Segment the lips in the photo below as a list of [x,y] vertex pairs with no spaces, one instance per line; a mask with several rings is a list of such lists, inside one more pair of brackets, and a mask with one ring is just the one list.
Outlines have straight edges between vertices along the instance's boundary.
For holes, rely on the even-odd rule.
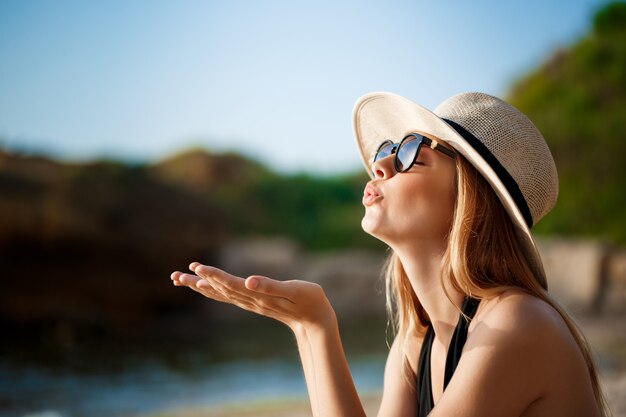
[[362,201],[363,205],[367,207],[373,205],[377,201],[382,198],[382,196],[376,187],[370,183],[368,183],[365,188],[363,197]]

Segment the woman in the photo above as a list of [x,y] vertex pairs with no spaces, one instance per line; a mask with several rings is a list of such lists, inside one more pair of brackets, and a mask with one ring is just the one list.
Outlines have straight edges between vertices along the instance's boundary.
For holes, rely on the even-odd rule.
[[[558,187],[555,165],[547,145],[536,127],[521,112],[495,97],[479,93],[460,94],[445,101],[433,113],[403,97],[388,93],[371,93],[358,100],[353,113],[354,131],[362,159],[372,178],[365,187],[363,229],[391,247],[386,273],[388,309],[395,319],[396,335],[387,359],[380,416],[570,416],[601,416],[607,413],[588,346],[571,319],[547,294],[546,277],[529,228],[555,205]],[[243,279],[194,261],[189,267],[194,274],[172,273],[173,284],[187,286],[209,298],[236,306],[284,322],[295,334],[314,416],[360,416],[365,415],[345,360],[335,315],[320,285],[302,281],[278,281],[256,275]]]

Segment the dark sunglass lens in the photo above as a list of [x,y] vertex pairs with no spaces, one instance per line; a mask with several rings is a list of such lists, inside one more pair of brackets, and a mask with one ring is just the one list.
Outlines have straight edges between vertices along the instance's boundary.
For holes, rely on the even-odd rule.
[[374,158],[374,162],[379,161],[377,160],[382,159],[392,154],[394,149],[394,144],[390,143],[389,143],[381,145]]
[[421,142],[422,141],[414,137],[411,137],[402,142],[400,147],[397,152],[397,167],[399,171],[403,171],[408,170],[414,161],[417,155]]

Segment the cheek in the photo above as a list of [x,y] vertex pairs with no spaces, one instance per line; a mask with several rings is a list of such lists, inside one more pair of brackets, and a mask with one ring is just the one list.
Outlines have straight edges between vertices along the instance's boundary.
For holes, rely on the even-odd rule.
[[436,210],[438,214],[437,217],[439,221],[438,227],[441,233],[447,235],[449,232],[454,214],[455,200],[454,196],[449,191],[441,194],[437,200],[436,206],[433,206],[433,210]]
[[388,193],[382,203],[367,208],[361,223],[363,230],[390,244],[394,241],[428,239],[432,240],[443,239],[449,232],[455,205],[454,186],[454,173],[447,175],[424,177],[405,177],[406,181],[397,181],[394,186],[387,189]]
[[455,197],[452,189],[446,184],[440,187],[429,189],[427,198],[430,202],[431,210],[439,214],[437,217],[447,218],[452,216],[455,203]]
[[455,200],[454,192],[452,186],[447,181],[439,181],[435,183],[431,182],[420,189],[419,192],[414,191],[411,199],[402,208],[406,217],[405,227],[409,227],[422,235],[434,238],[442,237],[448,234],[454,212]]
[[441,187],[437,196],[433,196],[433,210],[436,210],[439,215],[437,216],[440,220],[440,227],[446,235],[449,233],[454,214],[456,202],[456,195],[454,187],[454,178],[450,182]]

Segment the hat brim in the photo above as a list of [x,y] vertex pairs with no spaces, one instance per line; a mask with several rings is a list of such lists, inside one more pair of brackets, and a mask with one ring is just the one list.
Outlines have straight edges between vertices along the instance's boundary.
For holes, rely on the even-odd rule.
[[383,140],[389,139],[397,141],[409,133],[414,132],[420,133],[446,143],[469,161],[483,176],[493,188],[513,222],[517,239],[521,246],[527,261],[537,280],[545,287],[546,280],[545,273],[537,246],[521,212],[509,192],[496,173],[480,154],[452,127],[433,112],[401,96],[386,92],[373,92],[365,95],[358,99],[353,110],[353,130],[362,161],[368,173],[372,176],[371,166],[376,149]]

